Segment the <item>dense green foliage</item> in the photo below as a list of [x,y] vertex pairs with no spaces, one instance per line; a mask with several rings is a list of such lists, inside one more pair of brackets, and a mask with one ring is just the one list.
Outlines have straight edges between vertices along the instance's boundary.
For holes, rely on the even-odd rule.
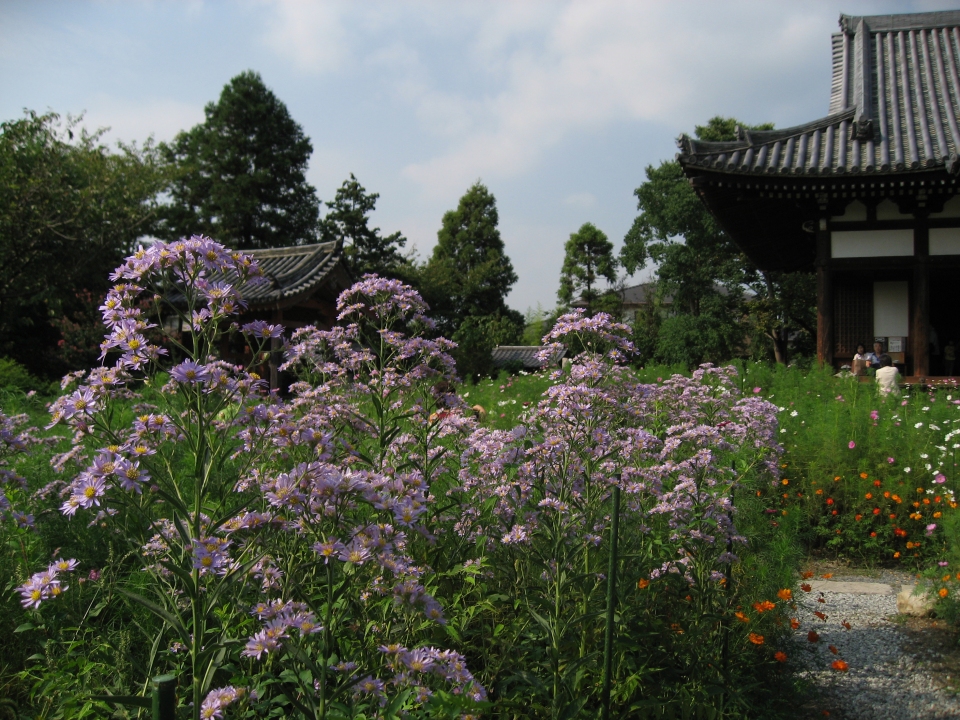
[[[704,361],[720,362],[749,355],[788,362],[790,352],[809,353],[811,339],[815,334],[815,283],[811,274],[793,274],[759,271],[720,228],[698,198],[677,161],[668,161],[645,168],[646,180],[635,192],[640,213],[625,237],[620,260],[630,275],[652,262],[656,265],[658,293],[665,315],[657,323],[645,318],[638,328],[639,343],[646,351],[645,359],[658,362],[687,364],[690,368]],[[696,136],[704,141],[734,140],[738,120],[714,117],[704,126],[696,126]],[[759,125],[751,129],[771,129],[770,125]]]
[[352,173],[337,191],[333,202],[327,204],[329,209],[321,222],[321,236],[324,241],[337,241],[343,245],[345,259],[352,275],[358,279],[368,272],[385,277],[408,277],[411,273],[410,261],[399,252],[406,245],[406,239],[399,231],[384,237],[378,228],[369,228],[370,215],[375,209],[379,193],[367,193]]
[[592,315],[597,308],[600,293],[596,288],[597,282],[602,278],[613,284],[617,278],[617,262],[613,253],[613,245],[604,233],[591,223],[584,223],[576,233],[572,233],[565,244],[565,256],[561,271],[558,299],[568,307],[579,296],[588,315]]
[[317,242],[320,202],[305,176],[313,146],[281,100],[265,85],[258,73],[247,71],[233,78],[224,88],[218,101],[206,105],[204,122],[187,131],[181,132],[165,150],[166,160],[177,168],[177,176],[170,189],[170,202],[165,206],[158,236],[171,240],[200,233],[221,238],[237,248],[266,248]]
[[136,240],[153,229],[157,208],[157,195],[168,182],[157,150],[150,142],[142,147],[123,145],[112,151],[101,142],[101,133],[90,134],[78,128],[77,118],[62,123],[58,115],[28,112],[22,119],[0,123],[0,331],[0,356],[9,355],[37,374],[58,375],[70,368],[57,353],[58,332],[49,321],[82,310],[90,293],[97,303],[108,286],[107,273],[134,248]]
[[475,377],[488,373],[493,366],[488,353],[496,344],[516,344],[522,337],[524,322],[523,316],[506,305],[506,296],[518,278],[508,257],[498,228],[499,218],[494,195],[478,180],[461,198],[456,209],[444,214],[436,245],[429,260],[418,270],[415,283],[429,305],[439,332],[459,343],[454,356],[467,377]]

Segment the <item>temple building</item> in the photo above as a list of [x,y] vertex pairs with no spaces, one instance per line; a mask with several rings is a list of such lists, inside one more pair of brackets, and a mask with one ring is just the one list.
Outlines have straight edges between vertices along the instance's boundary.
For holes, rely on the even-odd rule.
[[739,129],[736,141],[707,143],[682,135],[678,159],[694,188],[724,230],[761,269],[817,273],[818,357],[821,363],[839,365],[850,361],[860,341],[868,347],[878,338],[906,375],[925,377],[943,375],[942,348],[950,341],[960,341],[960,20],[960,10],[928,13],[860,17],[840,15],[840,32],[832,36],[832,81],[827,115],[797,127],[767,131]]
[[[286,338],[297,328],[313,325],[321,329],[330,329],[337,321],[336,301],[340,293],[353,283],[343,257],[342,247],[337,241],[318,244],[244,251],[256,259],[267,282],[244,290],[244,299],[247,304],[241,322],[259,319],[284,326]],[[277,388],[281,385],[278,373],[280,343],[276,341],[272,358],[259,369],[263,377],[269,377],[271,388]],[[245,365],[251,358],[249,347],[224,347],[223,356]]]

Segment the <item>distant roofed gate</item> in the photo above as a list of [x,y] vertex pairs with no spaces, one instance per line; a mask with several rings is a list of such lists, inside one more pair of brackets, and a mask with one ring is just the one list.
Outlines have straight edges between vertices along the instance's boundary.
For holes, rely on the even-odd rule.
[[[267,282],[245,291],[244,296],[247,305],[242,322],[260,319],[283,325],[287,336],[295,329],[313,324],[321,329],[328,329],[336,323],[336,301],[340,293],[353,283],[343,260],[342,246],[336,242],[318,244],[244,251],[256,259]],[[279,386],[278,373],[280,342],[274,341],[272,358],[267,362],[271,389]],[[250,349],[235,349],[232,355],[250,357]]]
[[828,116],[797,127],[768,131],[738,130],[738,139],[730,142],[704,142],[682,135],[678,159],[700,197],[723,228],[762,270],[816,271],[818,282],[818,357],[821,363],[837,364],[852,357],[857,341],[870,345],[875,337],[913,375],[939,374],[939,345],[960,338],[960,186],[960,11],[861,17],[840,15],[841,32],[832,36],[833,75]]

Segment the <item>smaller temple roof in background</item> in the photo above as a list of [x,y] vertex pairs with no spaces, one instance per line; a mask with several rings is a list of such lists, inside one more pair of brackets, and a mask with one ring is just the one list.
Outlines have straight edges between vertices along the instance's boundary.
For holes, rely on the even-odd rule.
[[954,174],[960,172],[960,10],[913,14],[840,17],[841,32],[832,36],[833,73],[828,115],[803,125],[779,130],[755,131],[739,128],[737,141],[707,142],[681,135],[678,159],[689,173],[697,168],[747,175],[766,174],[823,176],[856,173],[892,173],[947,169]]
[[497,346],[492,352],[493,363],[497,367],[502,367],[508,363],[517,362],[522,363],[524,368],[537,369],[557,365],[566,354],[566,348],[560,348],[554,351],[553,355],[545,362],[538,360],[536,356],[543,348],[539,346]]
[[326,284],[334,297],[351,284],[350,277],[342,260],[342,245],[336,242],[325,243],[279,248],[261,249],[244,251],[257,260],[267,282],[244,291],[244,299],[252,310],[285,307],[312,296]]

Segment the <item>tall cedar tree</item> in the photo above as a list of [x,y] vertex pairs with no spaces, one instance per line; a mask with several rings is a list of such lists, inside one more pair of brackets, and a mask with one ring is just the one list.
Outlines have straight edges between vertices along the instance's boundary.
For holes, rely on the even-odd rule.
[[505,297],[518,278],[507,255],[498,228],[498,215],[495,198],[484,185],[477,181],[460,200],[457,209],[445,213],[438,236],[438,242],[429,261],[419,269],[417,283],[431,307],[431,314],[437,321],[438,331],[457,342],[459,347],[453,353],[459,371],[464,378],[476,379],[493,371],[491,351],[498,344],[515,344],[521,340],[524,324],[524,316],[506,305]]
[[284,104],[264,84],[258,72],[248,71],[233,78],[224,88],[218,101],[205,106],[205,122],[179,135],[166,149],[167,159],[178,167],[179,175],[170,192],[171,202],[165,209],[160,236],[169,239],[203,232],[229,246],[244,249],[279,247],[317,242],[320,200],[313,187],[306,182],[305,174],[312,147],[301,126],[293,120]]
[[[79,128],[80,119],[70,119],[64,124],[54,112],[41,115],[28,110],[24,118],[0,124],[0,328],[0,354],[15,358],[37,374],[52,376],[74,369],[58,357],[57,345],[61,337],[50,321],[99,304],[109,284],[108,273],[135,248],[137,238],[154,232],[158,196],[168,181],[160,154],[152,145],[121,145],[114,151],[101,144],[102,130],[91,134]],[[87,349],[97,356],[99,338]]]
[[373,273],[385,277],[406,277],[409,273],[405,271],[409,263],[399,250],[406,245],[406,238],[399,232],[383,237],[379,228],[369,228],[369,216],[375,209],[379,193],[368,193],[352,173],[337,191],[334,201],[327,204],[330,210],[320,223],[323,240],[336,240],[343,244],[345,258],[354,277],[359,278],[366,273]]
[[579,295],[589,316],[596,310],[600,295],[595,286],[601,277],[613,284],[617,278],[617,261],[613,253],[613,245],[604,233],[590,222],[583,224],[577,232],[571,234],[565,245],[565,256],[562,268],[558,296],[561,302],[568,305]]
[[[787,360],[787,338],[810,329],[810,309],[815,301],[807,276],[760,272],[721,229],[696,196],[678,162],[670,161],[646,168],[647,181],[635,190],[640,213],[625,237],[620,260],[631,275],[651,260],[657,264],[659,297],[672,299],[672,313],[659,325],[656,358],[663,361],[696,364],[705,360],[722,361],[737,353],[750,324],[772,343],[775,357],[780,363]],[[695,127],[698,139],[716,141],[736,139],[737,120],[715,116],[704,126]],[[743,303],[743,286],[748,286],[757,295],[750,303]],[[751,129],[771,129],[773,125],[763,124]],[[746,314],[750,315],[748,324],[741,322]]]
[[505,314],[508,310],[505,297],[518,278],[508,257],[498,229],[498,215],[495,198],[483,184],[477,181],[460,200],[457,209],[444,214],[438,236],[438,242],[422,272],[422,283],[440,330],[452,336],[466,317]]

